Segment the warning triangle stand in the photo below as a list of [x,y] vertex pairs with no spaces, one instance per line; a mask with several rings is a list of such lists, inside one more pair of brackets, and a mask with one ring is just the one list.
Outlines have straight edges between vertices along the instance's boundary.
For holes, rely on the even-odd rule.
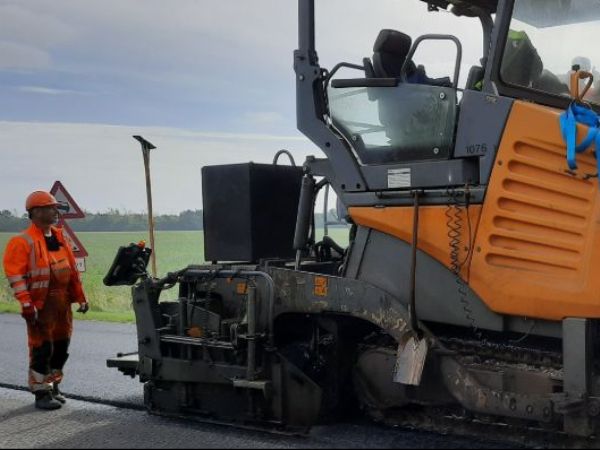
[[58,228],[62,228],[64,236],[67,242],[71,247],[76,258],[83,258],[88,256],[88,253],[82,244],[68,224],[63,220],[61,219],[58,224]]

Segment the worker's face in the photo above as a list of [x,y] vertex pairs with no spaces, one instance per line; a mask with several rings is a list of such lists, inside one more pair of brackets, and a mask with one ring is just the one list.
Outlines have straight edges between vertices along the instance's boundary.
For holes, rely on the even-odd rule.
[[31,213],[31,218],[34,223],[40,226],[46,227],[55,224],[58,220],[58,209],[54,206],[48,206],[44,207],[38,207],[33,209]]

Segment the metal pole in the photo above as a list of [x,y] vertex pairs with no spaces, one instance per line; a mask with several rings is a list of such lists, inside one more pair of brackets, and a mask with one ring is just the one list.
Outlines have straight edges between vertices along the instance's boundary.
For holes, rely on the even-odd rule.
[[248,347],[247,362],[247,381],[255,381],[256,363],[256,287],[251,285],[247,286],[247,343]]
[[298,26],[299,40],[299,50],[302,52],[306,52],[313,53],[315,50],[315,4],[314,0],[298,0],[298,12],[299,22]]
[[144,161],[146,182],[148,217],[150,243],[152,250],[151,257],[152,269],[152,273],[153,277],[157,278],[156,255],[156,251],[154,235],[154,226],[153,219],[152,198],[151,186],[150,169],[150,159],[149,150],[143,150]]
[[140,136],[132,136],[141,144],[143,156],[145,172],[146,184],[147,200],[148,218],[149,230],[150,244],[152,251],[151,255],[152,275],[155,279],[157,277],[156,256],[156,252],[154,234],[154,226],[152,204],[151,179],[150,174],[150,150],[156,148],[154,145]]
[[324,209],[323,211],[324,231],[324,236],[328,236],[328,201],[330,186],[328,183],[325,187]]

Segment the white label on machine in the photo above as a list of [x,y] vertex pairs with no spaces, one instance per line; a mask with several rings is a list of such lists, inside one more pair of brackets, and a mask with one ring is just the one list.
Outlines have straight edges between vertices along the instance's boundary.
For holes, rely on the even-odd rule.
[[388,170],[388,188],[404,188],[412,186],[411,173],[411,168],[403,168],[401,169],[392,169]]
[[86,267],[85,258],[75,258],[77,270],[80,272],[84,272],[86,271]]

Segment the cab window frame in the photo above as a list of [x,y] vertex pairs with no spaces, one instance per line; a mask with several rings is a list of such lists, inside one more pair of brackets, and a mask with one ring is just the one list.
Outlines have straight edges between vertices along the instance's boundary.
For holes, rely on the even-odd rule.
[[[513,16],[515,4],[517,0],[500,0],[499,4],[504,4],[503,8],[498,7],[498,12],[496,20],[496,29],[495,50],[492,60],[492,67],[491,80],[495,85],[499,95],[513,98],[517,100],[527,100],[542,105],[560,109],[566,110],[574,99],[529,87],[510,84],[504,81],[501,76],[502,64]],[[600,114],[600,105],[593,103],[589,103],[594,111]]]

